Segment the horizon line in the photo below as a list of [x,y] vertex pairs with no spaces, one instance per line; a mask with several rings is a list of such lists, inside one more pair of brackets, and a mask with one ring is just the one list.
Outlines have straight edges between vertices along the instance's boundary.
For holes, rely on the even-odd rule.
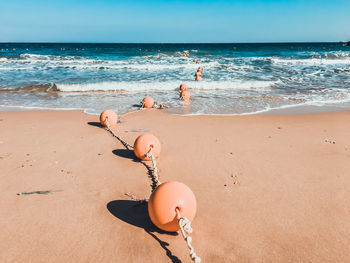
[[285,41],[277,42],[279,41],[273,42],[73,42],[50,42],[52,41],[47,42],[43,42],[39,41],[39,42],[34,41],[24,42],[26,41],[12,42],[1,42],[0,40],[0,44],[129,44],[133,45],[140,44],[165,44],[163,45],[170,44],[185,44],[183,45],[190,44],[204,44],[202,45],[209,44],[294,44],[315,43],[346,43],[350,41],[347,41],[342,40],[340,41],[310,41],[312,42],[306,41],[301,41],[291,42]]

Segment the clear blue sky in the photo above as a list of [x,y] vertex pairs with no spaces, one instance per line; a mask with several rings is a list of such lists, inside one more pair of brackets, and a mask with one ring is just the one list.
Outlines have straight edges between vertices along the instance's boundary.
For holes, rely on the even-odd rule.
[[329,41],[350,40],[350,0],[308,0],[270,0],[204,1],[198,0],[178,1],[126,0],[122,1],[114,0],[46,0],[0,0],[0,42],[24,41],[37,42],[174,42],[264,42],[315,41]]

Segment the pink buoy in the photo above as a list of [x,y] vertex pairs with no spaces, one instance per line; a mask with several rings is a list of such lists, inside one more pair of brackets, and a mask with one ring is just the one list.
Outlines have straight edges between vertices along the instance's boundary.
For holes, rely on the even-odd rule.
[[148,209],[150,218],[154,225],[163,230],[171,232],[178,231],[179,227],[177,217],[176,209],[178,209],[181,214],[181,216],[185,217],[191,222],[194,218],[196,213],[197,205],[196,199],[193,193],[190,188],[186,185],[182,183],[173,181],[163,183],[156,188],[151,195],[148,204]]
[[102,112],[100,116],[100,123],[105,127],[112,126],[116,125],[118,120],[118,116],[114,111],[110,110],[106,110]]
[[154,101],[152,97],[145,97],[142,102],[142,106],[145,108],[152,108],[154,105]]
[[161,149],[161,145],[158,139],[153,135],[149,133],[145,133],[147,134],[140,135],[135,141],[134,146],[134,152],[137,158],[147,161],[151,160],[151,158],[147,157],[146,158],[146,154],[151,151],[150,150],[152,147],[152,153],[155,158],[159,156]]

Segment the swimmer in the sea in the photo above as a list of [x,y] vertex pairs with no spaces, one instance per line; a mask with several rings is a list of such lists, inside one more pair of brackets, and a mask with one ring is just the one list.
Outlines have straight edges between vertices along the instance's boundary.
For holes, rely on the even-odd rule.
[[188,90],[188,86],[185,84],[181,84],[179,88],[180,91]]
[[201,73],[200,72],[196,72],[195,75],[195,80],[197,81],[201,81],[202,80]]

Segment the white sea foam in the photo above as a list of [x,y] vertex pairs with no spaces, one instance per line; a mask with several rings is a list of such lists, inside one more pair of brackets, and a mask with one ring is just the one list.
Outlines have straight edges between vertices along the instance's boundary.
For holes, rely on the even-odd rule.
[[338,64],[345,65],[350,65],[350,57],[345,57],[347,58],[335,59],[316,58],[300,59],[291,59],[273,58],[269,58],[274,64],[287,65],[306,65],[311,66],[330,65],[340,65]]
[[47,106],[48,107],[32,106],[14,105],[1,105],[0,103],[0,109],[6,109],[8,108],[22,110],[85,110],[82,108],[69,108],[57,107],[51,106],[53,107]]
[[[10,59],[4,58],[0,58],[0,65],[3,65],[3,69],[13,70],[19,68],[18,65],[25,65],[19,69],[31,70],[33,66],[43,69],[48,68],[67,68],[80,70],[101,69],[124,70],[160,71],[167,70],[188,70],[195,71],[199,65],[192,63],[190,63],[186,60],[175,58],[177,59],[170,58],[154,60],[154,57],[150,58],[145,57],[129,60],[111,60],[91,59],[82,57],[68,56],[41,55],[31,54],[22,54],[17,58]],[[221,65],[216,61],[210,61],[202,64],[207,70]]]
[[47,55],[33,54],[23,53],[25,54],[20,54],[20,58],[37,61],[42,60],[75,60],[80,58],[82,57],[76,56],[65,56]]
[[[108,82],[90,83],[68,84],[56,84],[58,89],[63,92],[78,92],[101,91],[124,91],[128,92],[145,91],[153,91],[151,90],[160,91],[175,90],[182,83],[178,81],[158,82],[153,81],[151,82],[139,82]],[[279,81],[212,81],[203,81],[199,82],[191,81],[187,83],[190,88],[196,90],[264,90],[269,89],[275,85],[279,83]]]
[[[48,55],[26,54],[22,54],[17,58],[0,58],[0,64],[5,66],[2,70],[7,68],[10,70],[19,64],[27,65],[23,69],[32,69],[30,64],[35,64],[35,66],[43,69],[48,67],[53,68],[58,68],[62,67],[80,70],[108,69],[115,70],[133,70],[152,71],[175,70],[195,70],[199,65],[192,63],[188,59],[178,56],[174,57],[160,54],[134,58],[129,60],[113,60],[109,59],[105,60],[88,58],[76,56],[62,56]],[[226,68],[233,71],[248,71],[254,68],[250,63],[257,60],[269,61],[276,65],[291,65],[312,66],[335,65],[350,65],[350,53],[344,52],[321,54],[316,54],[309,58],[259,57],[229,57],[217,58],[203,59],[201,65],[207,70],[222,68]]]
[[[282,104],[278,106],[271,107],[270,105],[266,105],[261,109],[254,109],[250,111],[245,111],[241,113],[204,113],[200,111],[189,113],[183,114],[179,114],[179,115],[192,117],[190,116],[203,116],[207,115],[216,116],[236,116],[253,115],[258,114],[267,113],[271,111],[287,109],[292,108],[296,108],[306,106],[314,106],[318,107],[329,106],[334,107],[334,109],[340,109],[342,104],[349,102],[350,102],[350,95],[349,97],[345,99],[331,100],[322,100],[324,99],[318,100],[304,101],[292,104]],[[349,108],[349,105],[346,105],[345,108]]]

